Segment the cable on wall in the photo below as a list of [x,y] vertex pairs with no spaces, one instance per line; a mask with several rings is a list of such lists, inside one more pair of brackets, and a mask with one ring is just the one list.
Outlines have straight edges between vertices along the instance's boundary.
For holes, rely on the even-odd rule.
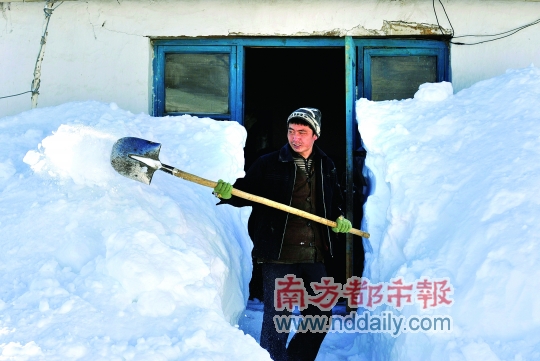
[[0,97],[0,99],[3,99],[13,97],[19,96],[25,94],[33,92],[31,91],[32,90],[28,91],[12,95],[6,96],[4,96]]
[[[448,21],[450,25],[452,31],[451,36],[454,37],[454,29],[451,22],[449,17],[443,4],[441,0],[438,0],[442,7]],[[440,24],[435,6],[435,0],[432,0],[432,3],[434,12],[437,22],[437,24],[442,34],[444,34],[444,32]]]
[[497,34],[487,35],[464,35],[453,38],[476,37],[489,37],[498,36],[497,38],[485,40],[477,42],[472,43],[452,42],[450,43],[457,45],[473,45],[480,44],[497,40],[505,38],[515,34],[520,31],[526,28],[540,23],[540,18],[530,23],[508,31]]
[[[486,35],[468,35],[454,36],[454,29],[444,6],[441,0],[438,0],[443,10],[450,25],[451,29],[451,35],[452,39],[470,37],[496,37],[496,38],[469,43],[450,41],[451,44],[458,45],[475,45],[489,42],[494,41],[508,37],[515,34],[520,31],[526,28],[540,23],[540,18],[532,22],[510,30],[496,34]],[[443,35],[444,31],[439,22],[439,21],[435,5],[435,0],[432,0],[432,4],[438,27]]]

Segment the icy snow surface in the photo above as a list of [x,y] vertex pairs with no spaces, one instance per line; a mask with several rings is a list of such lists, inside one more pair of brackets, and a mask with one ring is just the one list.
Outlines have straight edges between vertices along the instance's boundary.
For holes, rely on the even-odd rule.
[[[448,277],[454,288],[454,305],[426,312],[450,315],[454,323],[452,333],[405,333],[394,339],[386,334],[360,336],[354,347],[359,354],[369,355],[369,360],[447,360],[451,361],[504,360],[540,360],[540,147],[540,70],[532,66],[521,70],[509,70],[506,74],[479,83],[452,96],[448,83],[422,85],[413,99],[375,103],[363,99],[357,102],[356,110],[361,134],[368,154],[366,162],[371,181],[371,194],[365,207],[365,228],[371,235],[366,267],[371,282],[388,282],[392,277],[402,276],[408,283],[424,277],[437,278]],[[421,308],[413,305],[402,308],[402,315],[422,314]]]
[[162,143],[160,158],[162,162],[209,179],[223,178],[231,181],[243,175],[243,147],[246,135],[244,128],[234,122],[221,122],[187,116],[171,118],[153,118],[147,115],[134,115],[111,104],[84,102],[34,110],[0,120],[0,240],[0,360],[267,360],[268,356],[251,337],[234,327],[245,306],[251,272],[251,243],[245,226],[250,210],[215,206],[217,201],[208,188],[157,171],[150,186],[121,176],[109,165],[112,144],[120,137],[134,136]]

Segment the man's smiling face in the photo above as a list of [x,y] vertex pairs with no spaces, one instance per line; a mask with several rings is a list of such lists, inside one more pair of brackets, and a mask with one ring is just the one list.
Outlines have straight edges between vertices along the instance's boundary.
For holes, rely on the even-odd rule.
[[310,127],[306,125],[304,125],[289,123],[288,128],[288,142],[292,149],[303,157],[308,158],[312,151],[314,143],[318,138]]

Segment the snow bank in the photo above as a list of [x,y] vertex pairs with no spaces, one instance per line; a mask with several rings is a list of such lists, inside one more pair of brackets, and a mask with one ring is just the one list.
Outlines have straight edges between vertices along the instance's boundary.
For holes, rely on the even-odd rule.
[[[366,162],[372,189],[365,208],[365,229],[372,235],[367,245],[367,276],[374,282],[389,282],[393,277],[402,276],[408,283],[424,277],[437,278],[448,277],[454,288],[454,305],[437,309],[435,313],[451,315],[454,323],[451,333],[405,333],[396,338],[383,334],[359,335],[351,349],[370,360],[535,360],[540,358],[540,225],[540,192],[540,69],[532,67],[511,71],[452,95],[448,83],[422,85],[413,100],[373,102],[363,99],[357,102],[356,109],[359,127],[368,155]],[[403,307],[402,315],[423,314],[420,306]],[[398,315],[399,310],[389,309]]]
[[158,172],[150,186],[122,177],[110,165],[111,148],[116,139],[125,136],[135,136],[162,143],[160,158],[162,162],[209,179],[222,178],[231,181],[243,175],[243,147],[247,132],[235,122],[220,122],[187,116],[158,118],[128,113],[111,104],[83,102],[35,110],[0,119],[0,321],[0,360],[179,360],[241,360],[268,359],[268,354],[258,346],[255,340],[234,327],[245,305],[251,273],[251,243],[245,226],[250,210],[218,207],[210,189]]
[[[216,206],[209,189],[157,172],[150,186],[117,175],[108,163],[111,146],[121,136],[136,136],[162,143],[161,161],[209,179],[221,178],[231,181],[242,175],[245,130],[237,124],[190,117],[158,118],[128,113],[111,104],[88,102],[35,110],[0,120],[0,360],[269,360],[253,338],[234,327],[246,301],[251,270],[251,244],[245,227],[250,210]],[[357,101],[358,126],[368,153],[366,163],[371,185],[363,228],[372,234],[366,245],[366,275],[373,282],[388,282],[399,275],[408,283],[422,278],[448,278],[454,288],[453,306],[423,311],[419,304],[396,309],[382,307],[374,312],[390,311],[399,316],[445,314],[453,319],[453,329],[449,333],[405,332],[394,338],[387,333],[329,333],[317,360],[416,360],[459,361],[540,360],[540,223],[540,198],[538,191],[540,168],[540,70],[533,67],[511,71],[453,95],[450,83],[424,84],[412,100],[377,102]]]

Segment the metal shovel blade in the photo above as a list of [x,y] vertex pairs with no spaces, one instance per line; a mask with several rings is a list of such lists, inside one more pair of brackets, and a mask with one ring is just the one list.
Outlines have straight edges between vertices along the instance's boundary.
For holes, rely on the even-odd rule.
[[118,139],[112,148],[111,157],[111,164],[117,172],[126,177],[150,185],[154,172],[160,168],[154,168],[138,160],[132,158],[131,156],[136,156],[144,158],[148,158],[154,160],[159,164],[159,155],[161,144],[134,137],[126,137]]

